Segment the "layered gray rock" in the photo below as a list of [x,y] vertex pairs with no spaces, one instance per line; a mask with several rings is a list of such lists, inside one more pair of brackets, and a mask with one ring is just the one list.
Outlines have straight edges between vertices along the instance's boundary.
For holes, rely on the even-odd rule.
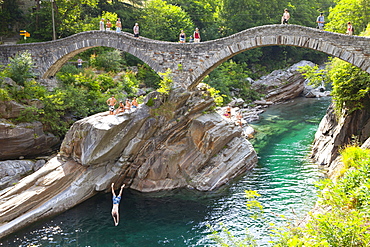
[[[357,110],[349,114],[344,111],[339,118],[334,113],[333,103],[328,109],[326,114],[320,123],[319,127],[315,135],[315,138],[312,149],[312,157],[315,163],[319,164],[328,170],[328,175],[334,174],[340,164],[339,159],[339,150],[347,145],[352,143],[355,141],[363,144],[370,136],[370,113],[368,109]],[[364,146],[366,148],[367,141]]]
[[307,65],[314,66],[314,63],[307,61],[302,61],[297,63],[285,70],[276,70],[266,76],[262,77],[256,81],[252,84],[252,88],[261,92],[265,93],[264,101],[275,103],[289,100],[299,96],[303,91],[305,87],[305,80],[301,73],[298,71],[299,67]]
[[20,181],[19,183],[0,192],[0,237],[40,219],[66,210],[85,200],[98,192],[109,189],[112,182],[119,184],[125,183],[127,187],[143,192],[150,192],[185,187],[203,191],[216,189],[257,164],[257,156],[251,144],[241,136],[242,132],[240,128],[223,120],[222,117],[210,110],[214,105],[213,99],[205,96],[201,93],[179,90],[166,100],[156,93],[150,95],[147,102],[131,113],[126,112],[118,115],[109,115],[105,112],[77,121],[71,128],[63,141],[59,155],[51,160],[36,172]]
[[53,146],[59,143],[59,138],[49,133],[44,133],[42,123],[37,121],[30,123],[26,123],[14,124],[5,119],[0,119],[0,160],[13,159],[17,159],[21,156],[36,156],[40,154],[51,152]]
[[32,172],[35,165],[36,164],[32,161],[28,160],[15,160],[11,161],[0,161],[0,190],[1,190],[14,184],[18,182],[21,178],[25,176],[30,172]]

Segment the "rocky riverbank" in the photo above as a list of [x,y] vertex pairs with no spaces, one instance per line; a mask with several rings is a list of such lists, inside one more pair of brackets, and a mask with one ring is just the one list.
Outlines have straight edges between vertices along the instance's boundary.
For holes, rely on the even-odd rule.
[[99,191],[107,190],[112,182],[118,184],[125,183],[129,188],[144,192],[167,190],[183,187],[204,191],[215,189],[255,166],[258,157],[251,144],[242,135],[241,128],[223,120],[221,116],[211,111],[214,106],[213,100],[200,91],[190,92],[178,89],[165,100],[157,93],[148,94],[146,103],[140,106],[136,111],[117,115],[108,115],[108,112],[97,114],[76,122],[71,128],[63,141],[59,155],[52,159],[39,170],[23,179],[19,183],[0,192],[0,237],[10,233],[30,223],[51,215],[64,211],[85,200]]
[[370,132],[370,113],[369,109],[357,110],[349,114],[344,111],[339,118],[334,113],[333,103],[328,109],[326,114],[322,120],[316,133],[312,149],[312,154],[311,156],[315,163],[319,164],[323,168],[327,170],[327,173],[330,178],[335,178],[342,168],[342,164],[340,161],[339,150],[349,144],[359,143],[363,145],[363,148],[369,148],[370,138],[369,140]]
[[[235,115],[229,119],[223,116],[224,107],[214,112],[214,100],[207,96],[207,92],[202,90],[188,91],[177,89],[166,99],[158,93],[153,93],[147,97],[145,104],[141,105],[136,111],[117,115],[110,115],[106,112],[94,115],[76,122],[68,132],[62,144],[59,155],[53,158],[40,169],[13,186],[0,191],[0,238],[33,222],[68,209],[92,196],[99,191],[107,190],[112,182],[119,184],[125,183],[129,188],[144,192],[150,192],[185,187],[202,191],[207,191],[216,189],[253,167],[257,162],[257,155],[252,146],[245,137],[254,131],[246,124],[241,128],[235,121]],[[255,107],[247,106],[241,99],[236,99],[230,104],[233,114],[240,110],[243,114],[243,122],[247,123],[257,119],[263,108],[271,104],[281,102],[281,99],[273,101],[269,98],[256,103]],[[283,85],[293,84],[298,77],[290,75],[291,82],[280,80]],[[280,93],[293,96],[297,94],[297,86],[290,86],[296,93],[289,93],[289,89]],[[300,73],[290,69],[287,73],[294,74]],[[300,85],[301,95],[305,87]],[[305,84],[304,80],[299,80],[299,84]],[[283,100],[289,100],[288,96]]]

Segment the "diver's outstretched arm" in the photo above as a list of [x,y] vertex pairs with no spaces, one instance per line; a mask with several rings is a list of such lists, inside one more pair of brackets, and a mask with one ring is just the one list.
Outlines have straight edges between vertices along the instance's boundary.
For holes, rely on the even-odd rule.
[[114,183],[112,183],[111,186],[111,188],[113,196],[116,196],[114,189]]
[[120,197],[122,195],[123,189],[125,186],[125,185],[124,183],[121,187],[121,189],[119,195]]

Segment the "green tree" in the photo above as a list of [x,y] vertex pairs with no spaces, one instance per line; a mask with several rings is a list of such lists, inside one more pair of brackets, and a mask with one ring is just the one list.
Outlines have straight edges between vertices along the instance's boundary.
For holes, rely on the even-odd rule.
[[18,84],[23,86],[25,83],[27,79],[34,78],[35,76],[33,69],[34,68],[32,59],[31,55],[27,50],[26,52],[15,54],[17,55],[13,58],[9,58],[10,62],[7,67],[6,70],[6,74]]
[[28,23],[27,30],[30,30],[31,35],[41,40],[52,40],[52,7],[54,10],[54,19],[56,30],[56,34],[57,38],[66,37],[79,32],[94,29],[98,29],[98,21],[97,16],[93,16],[89,13],[84,12],[84,7],[89,5],[90,8],[96,8],[98,0],[59,0],[54,2],[46,1],[42,1],[39,9],[31,13],[28,19]]
[[355,34],[357,35],[364,31],[370,22],[370,0],[335,0],[336,4],[330,11],[328,18],[329,22],[325,26],[325,30],[341,33],[345,33],[347,28],[347,22],[349,21],[353,24]]
[[224,103],[227,103],[231,101],[231,96],[233,93],[235,97],[240,97],[249,102],[259,99],[261,95],[260,95],[255,91],[250,88],[251,84],[249,83],[248,78],[251,74],[245,63],[239,64],[232,60],[228,60],[230,61],[225,62],[209,74],[204,80],[205,83],[218,90],[219,90],[221,95],[225,97]]
[[0,3],[0,34],[3,35],[8,33],[11,32],[14,27],[14,24],[18,22],[23,24],[24,23],[24,19],[22,11],[20,10],[18,5],[16,1],[12,0],[1,0]]
[[179,7],[169,4],[165,1],[159,0],[150,0],[145,6],[143,13],[142,19],[140,22],[140,33],[144,36],[152,39],[170,41],[178,41],[178,37],[181,29],[187,34],[187,37],[194,31],[194,26],[190,18],[188,13],[187,13]]
[[[204,1],[196,0],[191,1],[187,0],[169,0],[168,3],[176,6],[180,6],[183,10],[187,12],[195,26],[200,29],[202,40],[210,40],[220,38],[222,35],[222,27],[223,23],[219,17],[219,12],[223,3],[223,0],[202,0]],[[192,35],[192,33],[188,33],[187,36]]]

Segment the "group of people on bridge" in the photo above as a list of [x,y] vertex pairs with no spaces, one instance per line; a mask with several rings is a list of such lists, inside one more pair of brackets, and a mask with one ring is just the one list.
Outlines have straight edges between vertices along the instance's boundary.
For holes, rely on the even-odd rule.
[[[194,42],[197,43],[201,41],[201,38],[200,33],[198,28],[196,28],[193,34],[189,36],[189,42],[192,43]],[[179,36],[179,42],[181,43],[185,43],[186,41],[186,35],[183,30],[181,30]]]
[[[103,31],[111,31],[113,26],[110,20],[108,18],[105,23],[104,18],[102,18],[99,24],[100,30]],[[200,29],[196,28],[193,34],[189,36],[189,42],[191,43],[196,42],[194,43],[200,42],[201,39],[199,30]],[[323,30],[324,28],[325,23],[324,14],[320,13],[316,20],[317,26],[318,29]],[[288,9],[284,9],[284,12],[281,18],[281,24],[288,24],[290,19],[290,14]],[[115,25],[115,32],[120,33],[122,29],[122,24],[120,18],[118,18]],[[179,42],[181,43],[185,43],[186,41],[186,36],[185,32],[181,29],[179,36]],[[351,35],[353,35],[354,31],[353,27],[350,21],[349,23],[348,21],[347,26],[346,34]],[[139,37],[139,24],[137,23],[136,22],[133,28],[134,37]]]
[[126,102],[124,104],[123,101],[119,101],[119,104],[117,109],[115,109],[115,105],[117,104],[117,100],[113,94],[106,102],[109,108],[109,115],[115,115],[120,113],[129,112],[130,112],[137,109],[139,105],[135,96],[130,103],[130,101],[128,98],[124,101]]
[[[316,20],[317,26],[318,29],[323,30],[324,30],[325,21],[324,14],[325,13],[320,13]],[[284,12],[281,18],[281,24],[288,24],[290,17],[289,11],[288,9],[284,9]],[[351,35],[355,34],[354,33],[354,29],[351,23],[351,22],[348,21],[347,24],[346,34]]]

